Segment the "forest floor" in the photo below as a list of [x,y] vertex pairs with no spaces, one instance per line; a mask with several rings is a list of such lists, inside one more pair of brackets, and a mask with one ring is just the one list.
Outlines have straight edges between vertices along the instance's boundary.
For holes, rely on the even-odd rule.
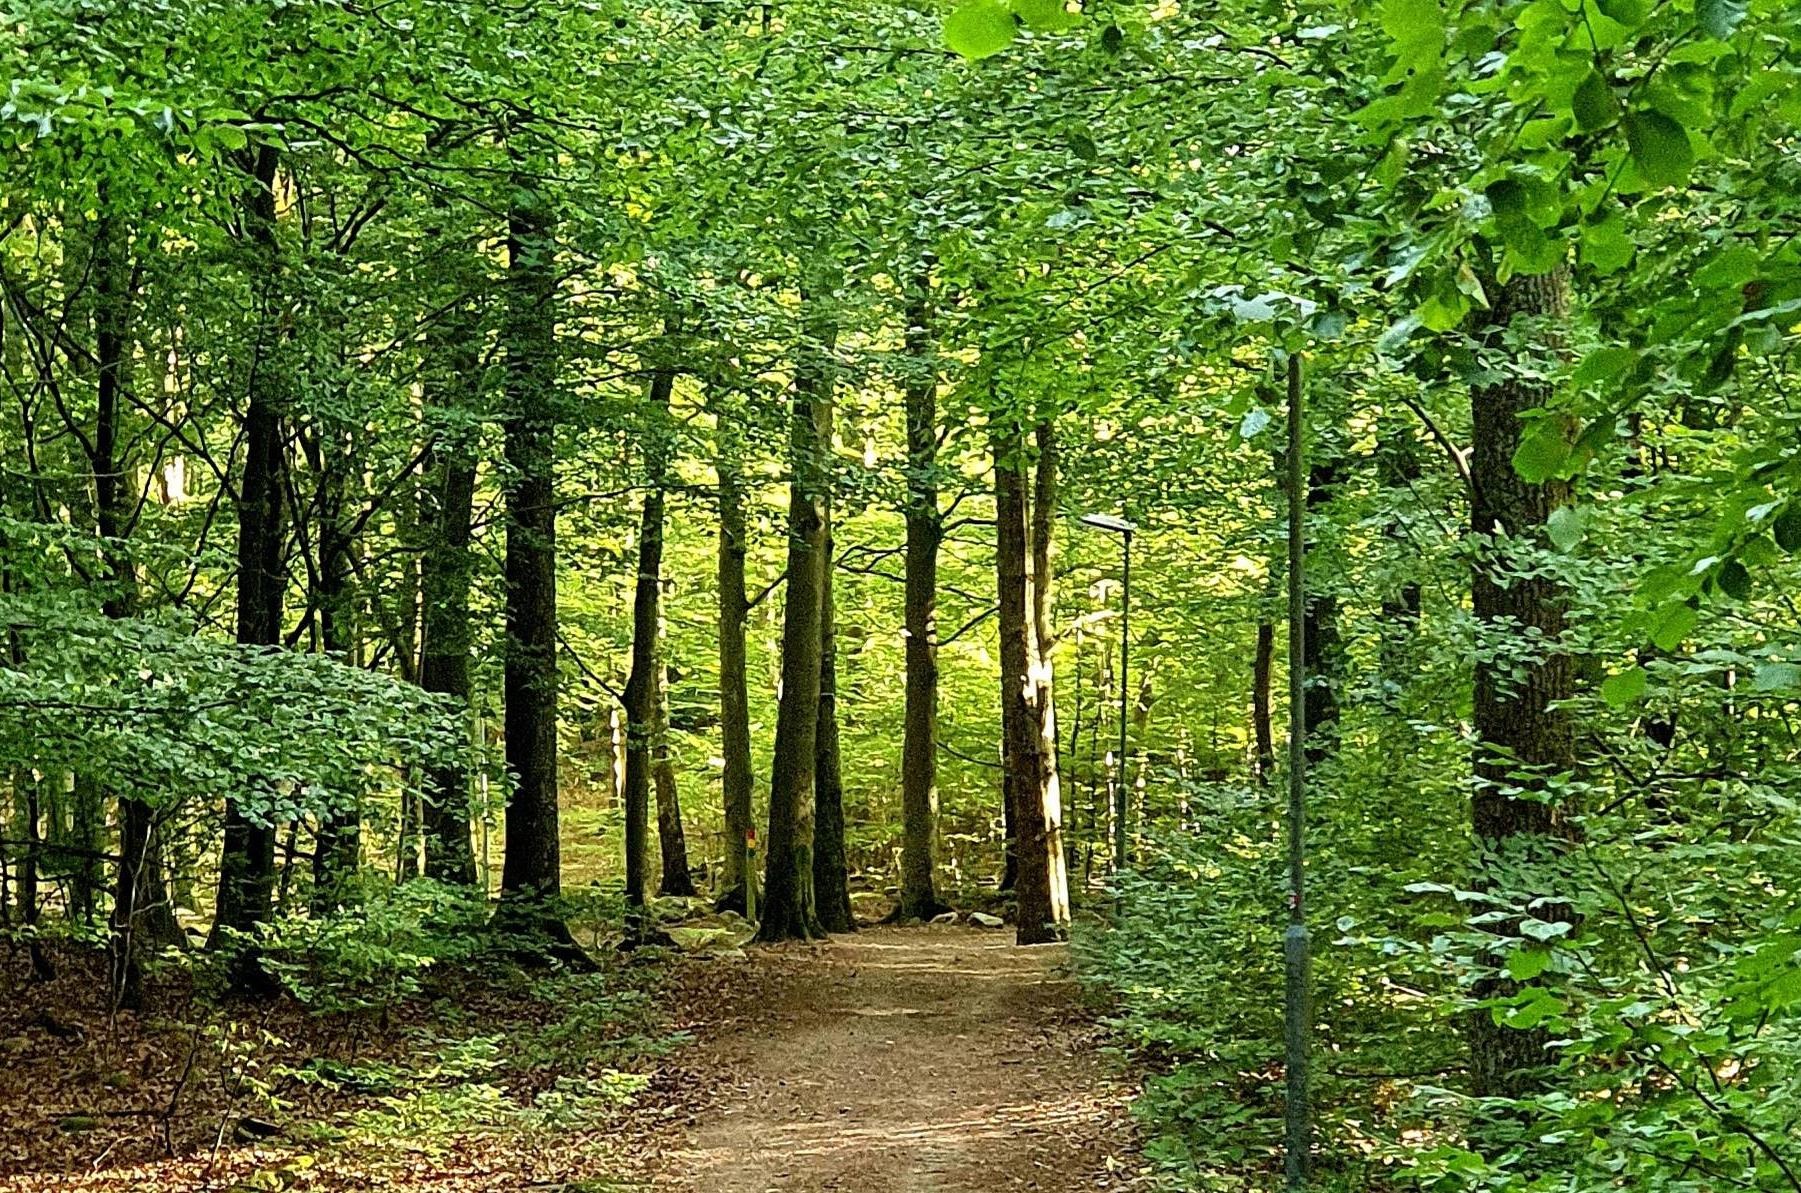
[[446,973],[431,989],[378,1015],[318,1015],[285,1000],[258,1008],[206,1004],[174,983],[142,1017],[109,1018],[95,1002],[99,974],[78,955],[64,956],[55,982],[28,983],[6,966],[0,1023],[0,1190],[137,1190],[432,1190],[436,1193],[601,1193],[650,1189],[672,1193],[883,1193],[1123,1189],[1136,1181],[1127,1081],[1099,1054],[1099,1030],[1079,1000],[1062,947],[1015,948],[1012,931],[937,925],[871,928],[821,944],[628,957],[607,951],[597,974]]
[[965,1191],[1118,1189],[1133,1183],[1133,1136],[1124,1113],[1129,1090],[1096,1052],[1096,1028],[1081,1010],[1061,947],[1017,948],[1010,930],[931,926],[869,928],[823,945],[758,950],[693,1029],[699,1042],[678,1057],[686,1076],[681,1089],[696,1096],[659,1140],[651,1187],[700,1193],[824,1193],[961,1193]]

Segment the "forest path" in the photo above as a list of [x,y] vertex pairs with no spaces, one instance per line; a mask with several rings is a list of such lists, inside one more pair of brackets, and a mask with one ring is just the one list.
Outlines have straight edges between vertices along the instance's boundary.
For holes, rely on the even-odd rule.
[[751,948],[749,959],[730,967],[684,1064],[683,1092],[706,1104],[683,1108],[682,1120],[660,1147],[653,1188],[711,1193],[942,1193],[1120,1188],[1131,1182],[1133,1137],[1123,1114],[1127,1091],[1093,1050],[1093,1024],[1082,1015],[1062,946],[1015,947],[1010,929],[872,927],[821,946]]

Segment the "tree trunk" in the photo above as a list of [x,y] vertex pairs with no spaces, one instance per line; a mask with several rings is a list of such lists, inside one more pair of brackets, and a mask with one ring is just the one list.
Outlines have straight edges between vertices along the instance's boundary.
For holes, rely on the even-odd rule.
[[823,503],[828,523],[824,539],[824,574],[821,597],[821,673],[815,748],[815,848],[813,858],[815,900],[821,925],[828,932],[848,932],[856,930],[850,901],[842,799],[843,790],[836,704],[835,610],[833,596],[833,539],[830,525],[831,509],[829,493]]
[[1259,784],[1268,785],[1275,768],[1275,756],[1272,725],[1272,685],[1275,633],[1274,623],[1261,618],[1257,624],[1252,679],[1252,717],[1255,754],[1255,773]]
[[[256,355],[252,362],[243,427],[245,454],[238,504],[236,640],[246,646],[273,649],[280,643],[283,590],[283,497],[284,447],[278,380],[270,375],[279,330],[275,295],[265,293]],[[210,948],[233,947],[233,934],[249,933],[271,918],[277,825],[262,811],[246,812],[237,799],[227,795],[218,894]],[[273,146],[256,149],[252,171],[252,188],[245,203],[243,223],[257,262],[271,279],[277,266],[275,186],[279,157]],[[250,950],[240,950],[240,961],[234,965],[234,984],[246,988],[268,984]]]
[[[477,434],[468,423],[478,404],[480,363],[476,320],[469,309],[459,304],[448,318],[438,347],[442,370],[424,386],[428,413],[443,420],[439,426],[427,426],[422,498],[425,545],[421,560],[422,617],[421,688],[448,697],[458,709],[468,711],[471,694],[471,651],[470,594],[475,561],[471,548],[474,497],[477,478]],[[426,771],[422,801],[425,876],[443,882],[473,887],[478,880],[470,829],[470,774],[460,761],[450,761]]]
[[[1522,413],[1546,404],[1550,388],[1534,379],[1551,373],[1542,363],[1558,354],[1568,301],[1566,275],[1557,273],[1511,279],[1488,289],[1493,304],[1485,322],[1489,347],[1500,352],[1504,337],[1520,337],[1530,344],[1536,368],[1504,374],[1493,383],[1472,389],[1472,532],[1477,550],[1472,576],[1473,607],[1478,627],[1474,691],[1476,787],[1472,807],[1473,826],[1486,864],[1501,857],[1513,864],[1557,850],[1567,840],[1563,810],[1557,802],[1531,797],[1574,766],[1573,734],[1568,712],[1553,706],[1574,694],[1574,668],[1562,645],[1567,597],[1555,580],[1538,570],[1521,577],[1515,543],[1543,548],[1547,520],[1571,496],[1567,482],[1530,483],[1517,474],[1512,461],[1522,439]],[[1498,1025],[1485,1008],[1469,1017],[1472,1092],[1480,1096],[1517,1097],[1535,1088],[1548,1056],[1548,1033]],[[1520,988],[1513,980],[1495,976],[1478,984],[1478,998],[1507,997]],[[1522,662],[1497,644],[1537,641],[1543,653]]]
[[[354,464],[348,437],[328,429],[318,435],[312,464],[319,477],[317,543],[316,604],[321,650],[344,661],[348,659],[354,643],[354,610],[351,590],[354,546],[346,519],[346,497]],[[320,815],[312,861],[313,888],[312,909],[316,915],[343,904],[347,885],[357,872],[361,850],[361,819],[357,807],[331,808]]]
[[539,205],[526,177],[514,178],[518,199],[508,215],[508,272],[504,336],[506,380],[505,458],[510,473],[506,493],[506,639],[504,679],[506,761],[516,783],[505,813],[506,842],[497,922],[525,948],[570,952],[574,944],[555,904],[560,895],[555,457],[557,360],[555,255],[550,214]]
[[631,663],[623,699],[627,724],[625,763],[625,891],[628,908],[628,934],[635,939],[645,926],[642,914],[648,891],[648,825],[653,783],[653,725],[659,700],[662,560],[669,425],[667,412],[675,374],[668,367],[658,367],[651,376],[646,415],[640,432],[645,464],[646,490],[641,510],[638,563],[634,591]]
[[754,780],[749,722],[746,628],[748,605],[745,587],[747,541],[738,411],[716,408],[719,527],[717,570],[718,604],[719,697],[721,728],[723,810],[726,837],[724,871],[719,888],[718,909],[747,911],[747,883],[751,880],[747,843],[754,826],[752,805]]
[[816,938],[825,934],[817,912],[813,873],[816,750],[821,676],[822,618],[827,559],[825,499],[829,483],[827,468],[830,376],[825,356],[832,349],[830,331],[803,345],[795,379],[790,424],[791,483],[788,522],[788,569],[782,636],[781,683],[772,766],[771,800],[763,903],[758,938],[765,941]]
[[691,897],[696,894],[687,853],[678,789],[669,746],[668,667],[664,665],[659,667],[655,708],[652,726],[652,766],[656,803],[661,866],[658,894],[667,897]]
[[1046,706],[1050,686],[1048,658],[1040,653],[1037,628],[1039,606],[1033,576],[1034,563],[1042,551],[1033,541],[1035,524],[1028,497],[1024,445],[1019,433],[996,430],[992,439],[997,527],[997,582],[1002,682],[1003,762],[1016,843],[1017,940],[1021,945],[1061,939],[1068,923],[1068,896],[1062,849],[1054,744],[1047,743],[1043,730],[1055,720]]
[[[1337,692],[1344,670],[1344,653],[1339,624],[1339,609],[1336,595],[1310,580],[1303,618],[1304,673],[1308,679],[1305,691],[1306,758],[1310,765],[1316,765],[1335,754],[1338,740],[1339,706]],[[1308,525],[1319,525],[1329,514],[1329,507],[1335,498],[1341,478],[1337,460],[1314,460],[1309,469],[1307,499]]]
[[906,353],[922,373],[905,388],[908,459],[905,516],[905,705],[902,756],[903,833],[899,916],[927,921],[947,909],[936,892],[936,859],[939,805],[936,781],[938,674],[937,610],[938,556],[944,531],[937,484],[937,376],[927,288],[922,277],[907,312]]

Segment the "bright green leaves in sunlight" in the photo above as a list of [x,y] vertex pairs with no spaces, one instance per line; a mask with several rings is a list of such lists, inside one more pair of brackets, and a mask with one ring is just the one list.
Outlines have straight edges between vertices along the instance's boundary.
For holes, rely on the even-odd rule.
[[1696,159],[1686,130],[1674,119],[1660,111],[1634,111],[1625,117],[1626,133],[1633,162],[1646,182],[1658,187],[1679,186],[1685,183]]
[[1012,44],[1021,23],[1034,32],[1056,32],[1068,29],[1079,23],[1079,15],[1070,11],[1062,0],[965,0],[946,19],[943,32],[946,44],[954,51],[972,62],[998,54]]
[[1573,424],[1567,417],[1546,417],[1537,420],[1521,441],[1512,458],[1513,469],[1522,479],[1535,484],[1543,483],[1562,474],[1571,461],[1574,453]]
[[947,19],[944,26],[944,38],[950,48],[970,61],[979,60],[1001,52],[1012,43],[1017,28],[1013,12],[998,0],[973,0],[958,7]]
[[1607,676],[1600,686],[1601,697],[1612,708],[1623,709],[1637,703],[1645,697],[1648,687],[1648,674],[1643,667],[1636,667]]

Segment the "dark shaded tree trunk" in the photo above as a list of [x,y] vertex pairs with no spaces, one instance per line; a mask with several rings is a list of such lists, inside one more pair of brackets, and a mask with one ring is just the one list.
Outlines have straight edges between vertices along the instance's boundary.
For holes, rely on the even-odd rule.
[[[1345,662],[1339,623],[1338,597],[1324,585],[1310,580],[1303,621],[1304,664],[1307,681],[1305,692],[1306,756],[1309,764],[1318,764],[1336,753],[1340,712],[1337,691],[1343,677]],[[1308,524],[1319,525],[1328,517],[1341,480],[1339,464],[1335,459],[1314,460],[1309,470],[1307,498]]]
[[717,568],[719,696],[721,730],[723,811],[726,836],[724,869],[719,888],[718,909],[747,911],[747,884],[751,879],[748,844],[754,826],[752,805],[754,780],[749,720],[746,625],[749,610],[745,587],[747,540],[740,438],[737,426],[738,411],[716,406],[719,525]]
[[[285,576],[283,570],[283,482],[285,451],[279,384],[272,361],[281,333],[274,294],[265,294],[256,354],[252,362],[243,425],[245,452],[238,497],[236,640],[243,645],[274,650],[280,641]],[[261,810],[246,811],[237,798],[227,795],[219,886],[210,948],[233,947],[233,934],[250,933],[272,915],[277,825]],[[265,145],[254,152],[251,190],[244,205],[243,222],[255,262],[273,279],[277,265],[275,184],[279,161],[276,148]],[[234,964],[234,983],[243,989],[268,985],[250,950],[239,950],[240,960]]]
[[827,427],[831,380],[826,358],[833,340],[829,330],[803,345],[794,385],[790,423],[791,482],[788,521],[788,568],[782,635],[781,686],[772,764],[771,799],[763,900],[758,938],[765,941],[815,938],[825,935],[817,910],[813,871],[815,802],[814,787],[821,673],[822,621],[828,547],[825,502],[829,484]]
[[[425,392],[427,414],[438,425],[427,425],[421,509],[425,546],[421,559],[422,619],[420,687],[448,697],[460,710],[470,705],[472,636],[469,603],[475,560],[471,549],[474,497],[478,472],[477,435],[471,420],[479,404],[479,341],[474,313],[459,304],[447,318],[443,335],[432,345],[441,364],[436,377],[428,377]],[[448,761],[426,771],[421,800],[425,876],[442,882],[473,886],[478,878],[471,837],[470,774],[461,761]]]
[[[311,463],[321,486],[315,506],[317,521],[316,613],[320,634],[320,648],[326,653],[347,661],[353,648],[355,632],[352,581],[354,544],[347,521],[346,498],[354,463],[348,437],[327,428],[317,436]],[[359,865],[361,849],[361,818],[357,807],[332,808],[320,815],[312,860],[313,891],[312,909],[316,915],[341,905]]]
[[938,491],[937,373],[927,284],[921,277],[907,311],[906,353],[920,373],[905,388],[908,461],[905,514],[905,705],[902,754],[903,825],[899,917],[928,920],[947,909],[935,890],[938,823],[937,754],[938,648],[937,607],[938,559],[944,531]]
[[1043,551],[1033,542],[1035,524],[1028,492],[1023,437],[1016,431],[994,428],[991,441],[994,460],[997,531],[997,578],[1002,685],[1003,763],[1016,844],[1017,941],[1023,945],[1061,939],[1068,922],[1067,881],[1063,858],[1054,741],[1047,742],[1043,732],[1055,720],[1044,705],[1050,689],[1048,657],[1041,654],[1037,628],[1039,606],[1033,577],[1034,563]]
[[504,666],[505,754],[516,785],[505,812],[506,839],[497,926],[514,937],[521,949],[573,953],[574,944],[555,904],[560,897],[555,459],[557,361],[555,255],[552,220],[524,177],[515,177],[518,198],[508,215],[508,268],[504,339],[506,380],[505,459],[510,472],[506,493],[506,644]]
[[657,813],[661,868],[658,893],[667,897],[690,897],[696,894],[687,853],[678,788],[669,746],[668,666],[659,667],[656,704],[652,728],[652,764]]
[[[1523,437],[1522,413],[1547,404],[1549,387],[1534,379],[1552,372],[1543,363],[1557,355],[1568,303],[1567,276],[1557,272],[1516,278],[1489,288],[1492,304],[1485,326],[1488,350],[1511,357],[1496,381],[1472,389],[1472,532],[1476,546],[1471,593],[1478,631],[1474,688],[1475,776],[1472,822],[1486,865],[1500,857],[1512,866],[1558,852],[1568,839],[1563,808],[1557,801],[1531,797],[1574,766],[1574,741],[1568,711],[1553,706],[1574,694],[1574,665],[1562,644],[1567,598],[1555,579],[1538,571],[1520,575],[1517,543],[1542,549],[1549,516],[1570,500],[1567,482],[1528,483],[1511,463]],[[1523,1030],[1496,1024],[1486,1009],[1469,1016],[1472,1093],[1513,1098],[1535,1089],[1548,1058],[1549,1037],[1543,1029]],[[1493,977],[1478,984],[1479,998],[1507,997],[1520,989],[1510,978]],[[1544,652],[1522,660],[1504,646],[1530,637]],[[1530,370],[1512,371],[1522,353],[1535,364]]]
[[[1394,560],[1406,560],[1414,557],[1402,507],[1415,499],[1414,486],[1423,474],[1417,441],[1408,422],[1395,417],[1378,422],[1377,473],[1391,511],[1382,531]],[[1383,699],[1391,703],[1414,674],[1413,640],[1417,637],[1422,608],[1422,590],[1418,581],[1409,576],[1391,585],[1381,601]]]
[[815,899],[820,922],[827,932],[848,932],[856,930],[849,894],[841,764],[836,703],[837,666],[833,588],[833,539],[830,527],[830,494],[825,501],[827,528],[824,541],[824,575],[821,597],[821,673],[815,748],[815,848],[813,858]]
[[1255,754],[1255,772],[1259,783],[1267,785],[1276,769],[1272,722],[1272,684],[1275,636],[1275,625],[1265,618],[1257,623],[1252,676],[1252,723]]
[[[107,583],[102,612],[112,619],[130,618],[137,603],[136,575],[125,544],[131,507],[124,488],[124,462],[121,457],[121,399],[129,378],[131,296],[126,235],[109,208],[109,196],[102,187],[94,233],[95,343],[97,402],[92,468],[95,477],[96,527],[102,542]],[[108,943],[110,994],[115,1007],[135,1009],[141,1004],[141,959],[147,952],[179,943],[182,939],[165,886],[154,808],[142,800],[122,795],[118,802],[119,859],[116,870]]]
[[645,463],[646,489],[641,512],[633,608],[631,662],[623,700],[626,718],[625,785],[625,891],[628,908],[628,934],[635,938],[645,926],[642,913],[648,893],[649,815],[653,790],[653,742],[662,666],[660,659],[662,560],[664,545],[665,489],[668,452],[668,407],[675,374],[665,366],[655,369],[649,385],[648,406],[640,434]]

